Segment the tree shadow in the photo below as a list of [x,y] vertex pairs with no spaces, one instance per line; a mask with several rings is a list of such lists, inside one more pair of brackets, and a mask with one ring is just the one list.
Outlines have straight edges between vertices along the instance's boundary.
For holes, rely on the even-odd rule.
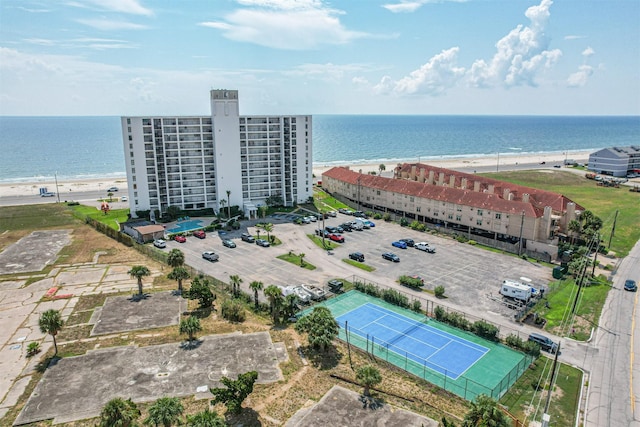
[[128,301],[135,302],[139,302],[147,299],[150,298],[150,295],[146,293],[142,293],[144,294],[135,294],[128,298]]
[[178,290],[173,290],[171,293],[172,296],[182,296],[182,291]]
[[334,368],[339,364],[343,356],[337,349],[335,346],[331,345],[327,349],[323,351],[306,346],[302,348],[304,354],[312,364],[322,370],[326,370]]
[[363,394],[359,396],[359,400],[362,404],[362,407],[365,409],[377,410],[383,407],[386,401],[382,398],[378,398],[373,396],[366,396]]
[[204,319],[210,316],[215,310],[216,312],[215,306],[209,306],[211,307],[198,308],[189,312],[190,315],[198,318],[199,319]]
[[254,426],[258,427],[263,425],[259,419],[259,414],[254,410],[250,408],[243,408],[239,414],[233,414],[228,412],[225,416],[226,421],[228,425],[233,425],[250,426]]
[[44,373],[47,369],[56,365],[61,358],[58,356],[51,356],[49,357],[48,357],[36,364],[35,368],[36,372],[40,373]]
[[180,348],[184,350],[193,350],[198,348],[202,345],[203,341],[199,339],[195,339],[191,341],[188,341],[190,340],[185,341],[180,344]]

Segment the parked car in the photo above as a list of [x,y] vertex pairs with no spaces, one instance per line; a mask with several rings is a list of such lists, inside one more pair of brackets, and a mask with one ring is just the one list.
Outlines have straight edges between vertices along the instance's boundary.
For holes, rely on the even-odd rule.
[[107,192],[117,192],[118,190],[118,188],[114,186],[109,188],[108,187]]
[[249,243],[254,243],[255,241],[254,237],[252,236],[248,233],[242,233],[241,236],[241,240],[242,240]]
[[343,236],[339,234],[335,234],[331,233],[333,234],[329,234],[329,239],[336,242],[340,243],[344,243],[345,240]]
[[339,207],[338,212],[344,214],[348,214],[349,210],[350,209],[344,208],[340,208]]
[[400,239],[401,242],[405,242],[409,247],[414,247],[415,243],[413,239],[408,239],[408,238],[406,239]]
[[174,237],[174,240],[179,243],[185,243],[187,240],[185,236],[184,236],[179,235]]
[[416,243],[414,246],[416,249],[430,253],[435,253],[435,248],[431,246],[426,242],[418,242],[420,243]]
[[193,232],[193,236],[199,238],[199,239],[203,239],[206,238],[206,233],[202,230],[197,230]]
[[407,247],[407,243],[403,241],[394,241],[393,243],[392,241],[392,246],[402,249],[406,249]]
[[368,227],[373,228],[375,227],[375,223],[369,220],[363,220],[364,224],[370,226]]
[[302,223],[305,224],[309,224],[311,223],[311,219],[308,217],[305,217],[301,218]]
[[382,257],[383,259],[395,262],[399,262],[400,260],[400,258],[396,255],[394,253],[388,252],[386,252],[382,254]]
[[154,240],[153,245],[158,248],[166,248],[166,241],[161,239],[156,239],[158,240]]
[[537,333],[531,333],[527,340],[538,344],[542,350],[547,351],[551,353],[555,353],[558,347],[557,344],[547,337]]
[[313,215],[311,215],[308,217],[311,222],[317,222],[318,219],[317,216]]
[[44,192],[40,194],[42,198],[43,197],[53,197],[57,194],[53,192]]
[[359,252],[354,252],[349,254],[349,258],[360,262],[364,262],[365,258],[364,254],[363,254]]
[[315,230],[315,234],[319,236],[323,236],[323,234],[325,238],[329,237],[330,234],[327,230],[317,229]]
[[334,293],[338,293],[342,292],[343,285],[344,285],[342,281],[335,279],[331,279],[333,280],[329,280],[328,285],[329,289]]
[[235,248],[236,246],[235,242],[229,239],[223,239],[222,242],[223,246],[230,248]]
[[327,293],[323,290],[317,287],[316,286],[303,284],[304,285],[301,285],[302,289],[303,289],[308,292],[312,295],[312,299],[317,300],[321,300],[325,298]]
[[327,214],[330,218],[331,217],[335,218],[337,215],[335,211],[328,211]]
[[627,279],[625,282],[624,286],[624,290],[629,291],[633,291],[633,292],[637,291],[637,285],[635,281],[630,279]]
[[293,292],[301,303],[307,304],[310,303],[310,302],[312,298],[312,294],[304,289],[300,286],[297,286],[293,287]]
[[258,246],[265,247],[269,247],[270,245],[270,244],[267,240],[263,239],[256,239],[255,242]]
[[121,202],[125,202],[129,200],[128,199],[127,196],[122,196],[120,199]]
[[342,231],[348,232],[352,232],[353,230],[353,228],[351,224],[349,223],[345,223],[340,225],[340,227],[344,230]]
[[330,226],[326,226],[325,229],[327,232],[332,233],[339,233],[337,227]]
[[202,258],[203,258],[212,262],[220,260],[219,259],[219,255],[215,253],[212,251],[206,251],[202,253]]

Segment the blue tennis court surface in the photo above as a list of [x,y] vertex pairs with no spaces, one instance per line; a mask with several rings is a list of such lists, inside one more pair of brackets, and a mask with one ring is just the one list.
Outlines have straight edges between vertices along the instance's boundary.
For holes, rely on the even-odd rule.
[[371,339],[374,344],[417,362],[452,379],[457,379],[487,353],[490,349],[410,318],[371,303],[367,303],[344,314],[336,319],[341,326],[348,322],[349,332]]

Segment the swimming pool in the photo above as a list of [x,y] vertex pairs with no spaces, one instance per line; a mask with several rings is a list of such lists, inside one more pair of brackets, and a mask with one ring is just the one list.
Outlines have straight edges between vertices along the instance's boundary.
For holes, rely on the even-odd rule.
[[202,220],[193,219],[191,220],[182,221],[176,224],[173,228],[167,230],[168,233],[180,233],[193,230],[198,229],[203,227]]

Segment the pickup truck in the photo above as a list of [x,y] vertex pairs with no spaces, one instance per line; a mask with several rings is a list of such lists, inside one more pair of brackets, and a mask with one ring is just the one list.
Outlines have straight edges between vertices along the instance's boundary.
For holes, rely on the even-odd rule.
[[418,242],[420,243],[416,243],[414,246],[416,249],[430,253],[435,253],[436,251],[436,249],[432,246],[431,246],[426,242]]

